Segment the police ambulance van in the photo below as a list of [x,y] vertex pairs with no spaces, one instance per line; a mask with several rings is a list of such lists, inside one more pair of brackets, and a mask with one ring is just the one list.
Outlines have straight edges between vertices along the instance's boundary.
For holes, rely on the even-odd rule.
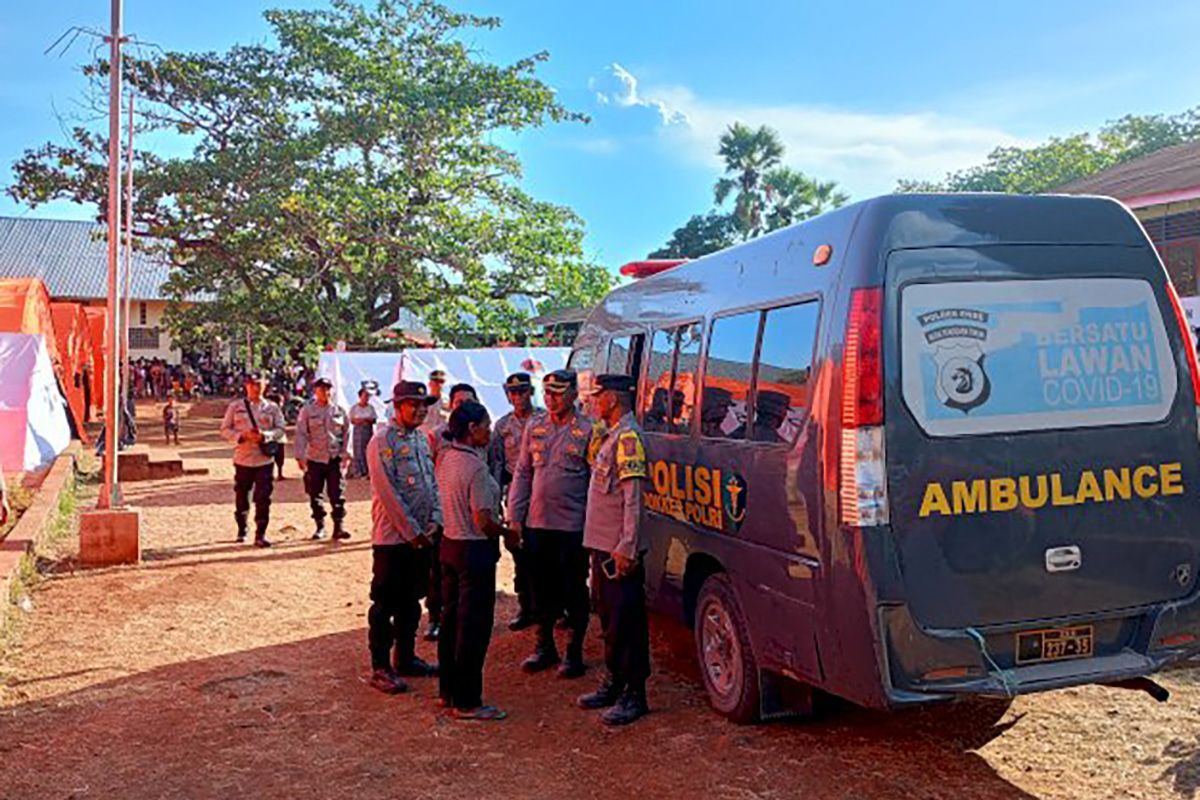
[[649,466],[643,516],[650,606],[692,625],[703,678],[716,711],[747,722],[791,707],[804,712],[815,689],[880,709],[970,695],[1006,696],[1089,683],[1142,687],[1161,698],[1166,693],[1145,676],[1200,651],[1196,573],[1200,530],[1197,365],[1179,300],[1137,219],[1112,199],[1061,196],[895,195],[866,201],[634,282],[609,293],[583,327],[570,360],[584,384],[597,372],[624,372],[640,378],[636,412],[646,432]]

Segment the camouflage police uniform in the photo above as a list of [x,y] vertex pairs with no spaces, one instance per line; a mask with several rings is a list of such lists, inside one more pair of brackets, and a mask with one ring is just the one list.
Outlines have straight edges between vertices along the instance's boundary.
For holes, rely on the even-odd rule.
[[[594,421],[574,410],[562,425],[555,422],[548,411],[535,412],[527,424],[508,496],[510,521],[522,527],[522,545],[528,552],[532,573],[534,615],[538,623],[537,650],[523,665],[527,671],[540,671],[560,662],[554,636],[554,625],[561,611],[565,610],[570,634],[566,660],[560,672],[564,677],[576,677],[583,672],[582,648],[588,622],[587,554],[583,546],[588,481],[590,473],[587,457]],[[547,374],[543,388],[548,392],[564,392],[577,385],[575,374],[567,369]]]
[[[321,497],[323,491],[328,496],[334,528],[333,535],[334,540],[349,538],[343,525],[346,514],[343,492],[342,461],[348,454],[349,432],[349,418],[345,410],[332,401],[323,405],[313,398],[302,408],[296,423],[294,449],[295,458],[305,463],[304,486],[310,501],[311,514],[315,524],[314,539],[324,538],[324,520],[326,513]],[[317,385],[332,385],[325,379],[318,379]]]
[[[368,472],[372,493],[372,532],[373,574],[370,593],[372,603],[368,612],[369,642],[372,664],[376,672],[392,670],[400,674],[428,675],[435,669],[415,657],[415,640],[421,614],[419,599],[427,593],[430,570],[430,542],[443,524],[442,509],[427,437],[422,430],[404,427],[394,416],[390,423],[372,438],[367,450]],[[428,397],[424,385],[416,382],[401,382],[395,386],[393,400],[412,399],[423,401]]]
[[[614,706],[602,718],[608,724],[630,723],[646,712],[646,684],[650,671],[650,661],[643,556],[647,547],[641,536],[642,489],[647,476],[646,452],[641,429],[630,410],[610,430],[598,432],[594,445],[584,544],[592,553],[592,580],[603,634],[608,675],[598,691],[579,699],[584,708]],[[614,389],[632,392],[632,380],[626,376],[599,375],[596,390]],[[634,569],[624,576],[614,576],[613,553],[635,562]]]

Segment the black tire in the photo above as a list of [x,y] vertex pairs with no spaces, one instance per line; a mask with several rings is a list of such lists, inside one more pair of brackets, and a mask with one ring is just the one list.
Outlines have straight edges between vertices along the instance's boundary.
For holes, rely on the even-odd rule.
[[701,675],[713,709],[730,720],[740,724],[754,723],[760,719],[760,690],[758,666],[749,641],[746,621],[727,574],[717,573],[708,577],[702,585],[697,598],[694,625],[694,636]]

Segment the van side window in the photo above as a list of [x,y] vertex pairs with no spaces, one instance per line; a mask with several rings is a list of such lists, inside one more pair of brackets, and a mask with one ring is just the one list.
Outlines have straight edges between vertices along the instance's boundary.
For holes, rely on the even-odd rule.
[[706,372],[701,402],[702,408],[701,432],[706,438],[745,439],[746,406],[751,383],[753,362],[758,337],[761,313],[755,311],[716,319],[713,323],[709,341]]
[[697,322],[677,328],[677,353],[672,396],[676,404],[672,414],[675,421],[674,431],[678,433],[690,433],[691,421],[697,404],[696,385],[703,328],[701,323]]
[[673,331],[658,330],[653,335],[645,386],[641,391],[642,423],[645,430],[662,432],[669,431],[671,427],[671,418],[668,397],[671,378],[676,339]]
[[608,373],[625,373],[628,368],[630,336],[626,336],[612,339],[609,346],[607,359],[604,371]]
[[582,348],[574,350],[570,355],[567,366],[568,368],[577,372],[592,369],[593,363],[594,350],[592,345],[588,345]]
[[809,407],[812,360],[818,325],[819,303],[815,301],[766,310],[757,368],[755,414],[750,438],[754,441],[785,443],[792,442],[802,426]]

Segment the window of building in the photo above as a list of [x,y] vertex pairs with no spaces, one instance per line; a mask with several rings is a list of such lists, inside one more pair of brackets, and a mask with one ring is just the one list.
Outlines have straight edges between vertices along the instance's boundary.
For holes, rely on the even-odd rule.
[[1197,242],[1187,242],[1180,244],[1170,244],[1166,247],[1165,264],[1169,276],[1178,293],[1182,296],[1194,296],[1197,292]]
[[147,325],[147,306],[146,302],[139,302],[139,323],[142,327]]
[[744,440],[746,419],[748,415],[747,403],[752,379],[753,362],[760,326],[761,312],[755,311],[716,319],[713,323],[709,341],[707,365],[701,401],[701,434],[707,437]]
[[819,314],[819,302],[810,302],[766,310],[757,366],[754,419],[750,438],[755,441],[787,443],[793,441],[803,423],[809,404],[810,381]]
[[129,327],[129,344],[130,350],[155,350],[159,349],[160,333],[159,328]]

